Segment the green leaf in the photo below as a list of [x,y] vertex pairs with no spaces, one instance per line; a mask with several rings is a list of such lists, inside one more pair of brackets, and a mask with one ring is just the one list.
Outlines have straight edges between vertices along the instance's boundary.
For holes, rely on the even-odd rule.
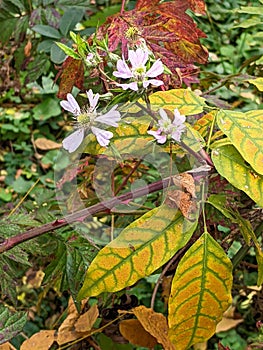
[[193,92],[187,89],[172,89],[174,90],[163,91],[159,91],[153,94],[149,97],[151,103],[151,107],[155,110],[162,108],[167,109],[173,111],[177,108],[181,114],[188,115],[194,115],[203,112],[203,108],[206,106],[205,99],[197,95]]
[[165,205],[163,205],[150,211],[135,221],[123,230],[118,237],[101,250],[91,264],[87,272],[83,286],[79,292],[78,299],[80,300],[88,296],[95,296],[105,292],[115,292],[133,284],[140,279],[149,275],[165,263],[182,247],[187,243],[196,227],[196,222],[190,222],[185,219],[180,212]]
[[217,123],[219,127],[223,132],[230,139],[232,143],[237,149],[243,157],[252,167],[259,174],[263,175],[263,140],[262,136],[263,114],[262,110],[257,110],[251,111],[244,113],[231,111],[225,110],[227,111],[220,110],[217,115]]
[[221,247],[208,233],[204,233],[191,247],[180,261],[173,279],[169,301],[169,314],[168,318],[170,338],[177,348],[181,350],[189,349],[194,344],[203,342],[211,337],[215,332],[217,323],[222,319],[224,311],[227,309],[231,301],[232,271],[232,264]]
[[56,45],[67,55],[75,59],[81,59],[79,55],[71,48],[64,44],[59,42],[56,42]]
[[61,35],[58,30],[48,25],[36,25],[32,27],[32,30],[42,35],[50,38],[59,39],[61,38]]
[[263,24],[263,22],[259,19],[261,18],[255,17],[251,17],[253,18],[250,18],[241,22],[240,24],[234,26],[233,28],[240,28],[238,27],[245,28],[250,28],[250,27]]
[[77,23],[81,22],[82,19],[85,11],[81,8],[71,7],[65,11],[61,19],[59,27],[61,33],[66,37],[69,32],[69,31],[74,29]]
[[25,312],[18,312],[14,313],[5,307],[1,305],[0,306],[0,344],[2,344],[13,338],[15,336],[20,332],[21,332],[24,326],[27,321],[27,313]]
[[120,5],[112,5],[114,6],[109,6],[105,7],[102,11],[99,11],[95,14],[91,16],[88,20],[84,21],[83,25],[86,27],[96,27],[103,24],[107,19],[110,16],[114,14],[119,12],[121,7]]
[[50,55],[51,61],[57,64],[62,64],[66,57],[66,55],[55,43],[51,46]]
[[47,97],[39,104],[35,107],[33,109],[33,118],[36,120],[44,121],[45,120],[49,119],[49,118],[57,116],[61,114],[61,110],[57,101],[52,97]]
[[220,175],[227,179],[232,185],[239,189],[243,191],[251,198],[260,206],[263,206],[263,176],[256,174],[252,168],[245,163],[245,161],[236,149],[231,145],[224,146],[213,149],[212,154],[212,159],[215,166]]
[[258,15],[263,15],[263,7],[257,6],[241,6],[240,9],[237,10],[238,13],[255,14]]

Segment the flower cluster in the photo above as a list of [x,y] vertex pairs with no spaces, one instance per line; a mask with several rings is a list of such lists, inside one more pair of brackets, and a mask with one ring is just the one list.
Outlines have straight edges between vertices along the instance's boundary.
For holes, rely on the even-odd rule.
[[172,139],[178,142],[180,142],[182,133],[184,132],[186,127],[184,123],[185,123],[186,118],[185,116],[180,114],[180,113],[177,108],[174,111],[174,118],[173,122],[168,116],[164,109],[160,109],[159,111],[161,119],[158,122],[158,127],[159,127],[157,131],[151,131],[153,130],[148,131],[148,134],[153,135],[156,139],[158,143],[163,144],[168,140],[166,139]]
[[149,59],[149,52],[140,48],[135,51],[130,49],[128,53],[128,58],[132,67],[130,69],[124,58],[117,61],[117,71],[112,72],[115,77],[125,79],[130,79],[132,82],[116,85],[121,87],[125,90],[130,89],[134,91],[138,91],[141,86],[146,89],[151,83],[154,86],[159,86],[163,85],[163,81],[156,79],[148,79],[150,78],[154,78],[158,76],[163,73],[164,69],[162,62],[159,59],[153,63],[153,64],[148,71],[146,65]]
[[113,136],[112,132],[102,129],[101,124],[105,124],[109,126],[117,127],[119,122],[121,118],[120,113],[115,109],[119,106],[116,105],[108,112],[104,114],[97,112],[97,106],[99,99],[99,95],[98,93],[94,95],[91,89],[86,92],[89,102],[89,106],[82,110],[72,94],[67,94],[67,100],[60,101],[60,105],[66,110],[72,113],[76,120],[76,131],[75,131],[63,140],[62,144],[64,149],[71,153],[75,151],[81,144],[85,136],[87,130],[91,130],[91,131],[96,137],[99,144],[104,147],[107,147],[110,141]]

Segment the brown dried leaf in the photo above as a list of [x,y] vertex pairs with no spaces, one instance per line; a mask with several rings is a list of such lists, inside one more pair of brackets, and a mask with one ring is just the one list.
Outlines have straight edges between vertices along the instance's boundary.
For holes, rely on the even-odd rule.
[[138,320],[134,319],[127,319],[129,320],[124,320],[120,322],[119,327],[120,332],[125,339],[126,339],[133,344],[136,345],[143,347],[152,348],[156,345],[157,345],[157,340],[151,334],[146,331]]
[[75,324],[75,330],[78,332],[86,332],[90,330],[91,330],[99,315],[99,313],[97,305],[92,305],[89,310],[79,317],[79,318]]
[[0,345],[0,350],[11,350],[16,349],[8,342]]
[[179,190],[170,190],[167,192],[167,196],[165,200],[165,204],[166,204],[171,208],[179,208],[183,215],[185,217],[190,219],[191,214],[197,210],[196,202],[192,200],[190,194]]
[[223,332],[236,327],[236,326],[245,321],[242,319],[233,319],[225,317],[223,317],[221,321],[217,324],[216,329],[216,333]]
[[168,337],[168,328],[167,321],[164,315],[155,312],[151,309],[146,308],[145,306],[139,306],[135,308],[134,307],[133,311],[135,315],[138,319],[146,331],[150,333],[151,335],[157,339],[158,343],[162,344],[165,350],[175,350],[175,348]]
[[41,330],[40,332],[36,333],[28,339],[22,343],[20,350],[48,350],[56,339],[55,334],[55,330]]
[[178,175],[174,176],[173,179],[173,183],[176,185],[178,185],[187,192],[194,198],[196,198],[195,185],[194,180],[192,175],[187,173],[181,173],[178,180]]
[[46,138],[39,138],[35,140],[34,143],[36,147],[42,150],[48,150],[57,149],[61,148],[61,143],[58,143],[53,141]]

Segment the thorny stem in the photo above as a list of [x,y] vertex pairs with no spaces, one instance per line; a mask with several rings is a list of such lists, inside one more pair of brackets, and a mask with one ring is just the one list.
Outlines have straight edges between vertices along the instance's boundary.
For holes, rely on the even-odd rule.
[[[43,234],[79,221],[82,221],[86,218],[100,212],[106,211],[108,212],[121,202],[125,204],[126,202],[145,195],[167,188],[170,184],[171,180],[169,177],[163,179],[132,191],[110,199],[92,206],[68,215],[64,217],[35,228],[29,230],[15,236],[0,241],[0,253],[5,252],[22,243],[23,242],[30,240]],[[173,183],[176,185],[181,186],[180,174],[173,176]],[[204,172],[200,167],[200,177]],[[194,173],[197,175],[198,171]]]
[[117,204],[140,197],[149,193],[155,192],[167,187],[170,181],[170,178],[165,178],[165,179],[155,182],[144,187],[139,188],[131,192],[126,193],[103,202],[102,202],[68,215],[63,218],[50,222],[39,227],[33,228],[29,230],[17,235],[6,239],[1,241],[0,246],[0,253],[7,251],[21,243],[42,235],[43,234],[54,230],[71,224],[75,222],[81,221],[90,216],[103,211],[108,211],[114,208]]

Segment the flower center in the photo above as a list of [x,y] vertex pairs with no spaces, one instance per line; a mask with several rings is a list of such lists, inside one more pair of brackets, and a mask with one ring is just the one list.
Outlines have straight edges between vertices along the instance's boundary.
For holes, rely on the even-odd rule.
[[97,115],[97,113],[95,112],[85,112],[81,113],[81,114],[77,116],[77,119],[78,123],[82,125],[83,126],[89,126],[93,121]]

